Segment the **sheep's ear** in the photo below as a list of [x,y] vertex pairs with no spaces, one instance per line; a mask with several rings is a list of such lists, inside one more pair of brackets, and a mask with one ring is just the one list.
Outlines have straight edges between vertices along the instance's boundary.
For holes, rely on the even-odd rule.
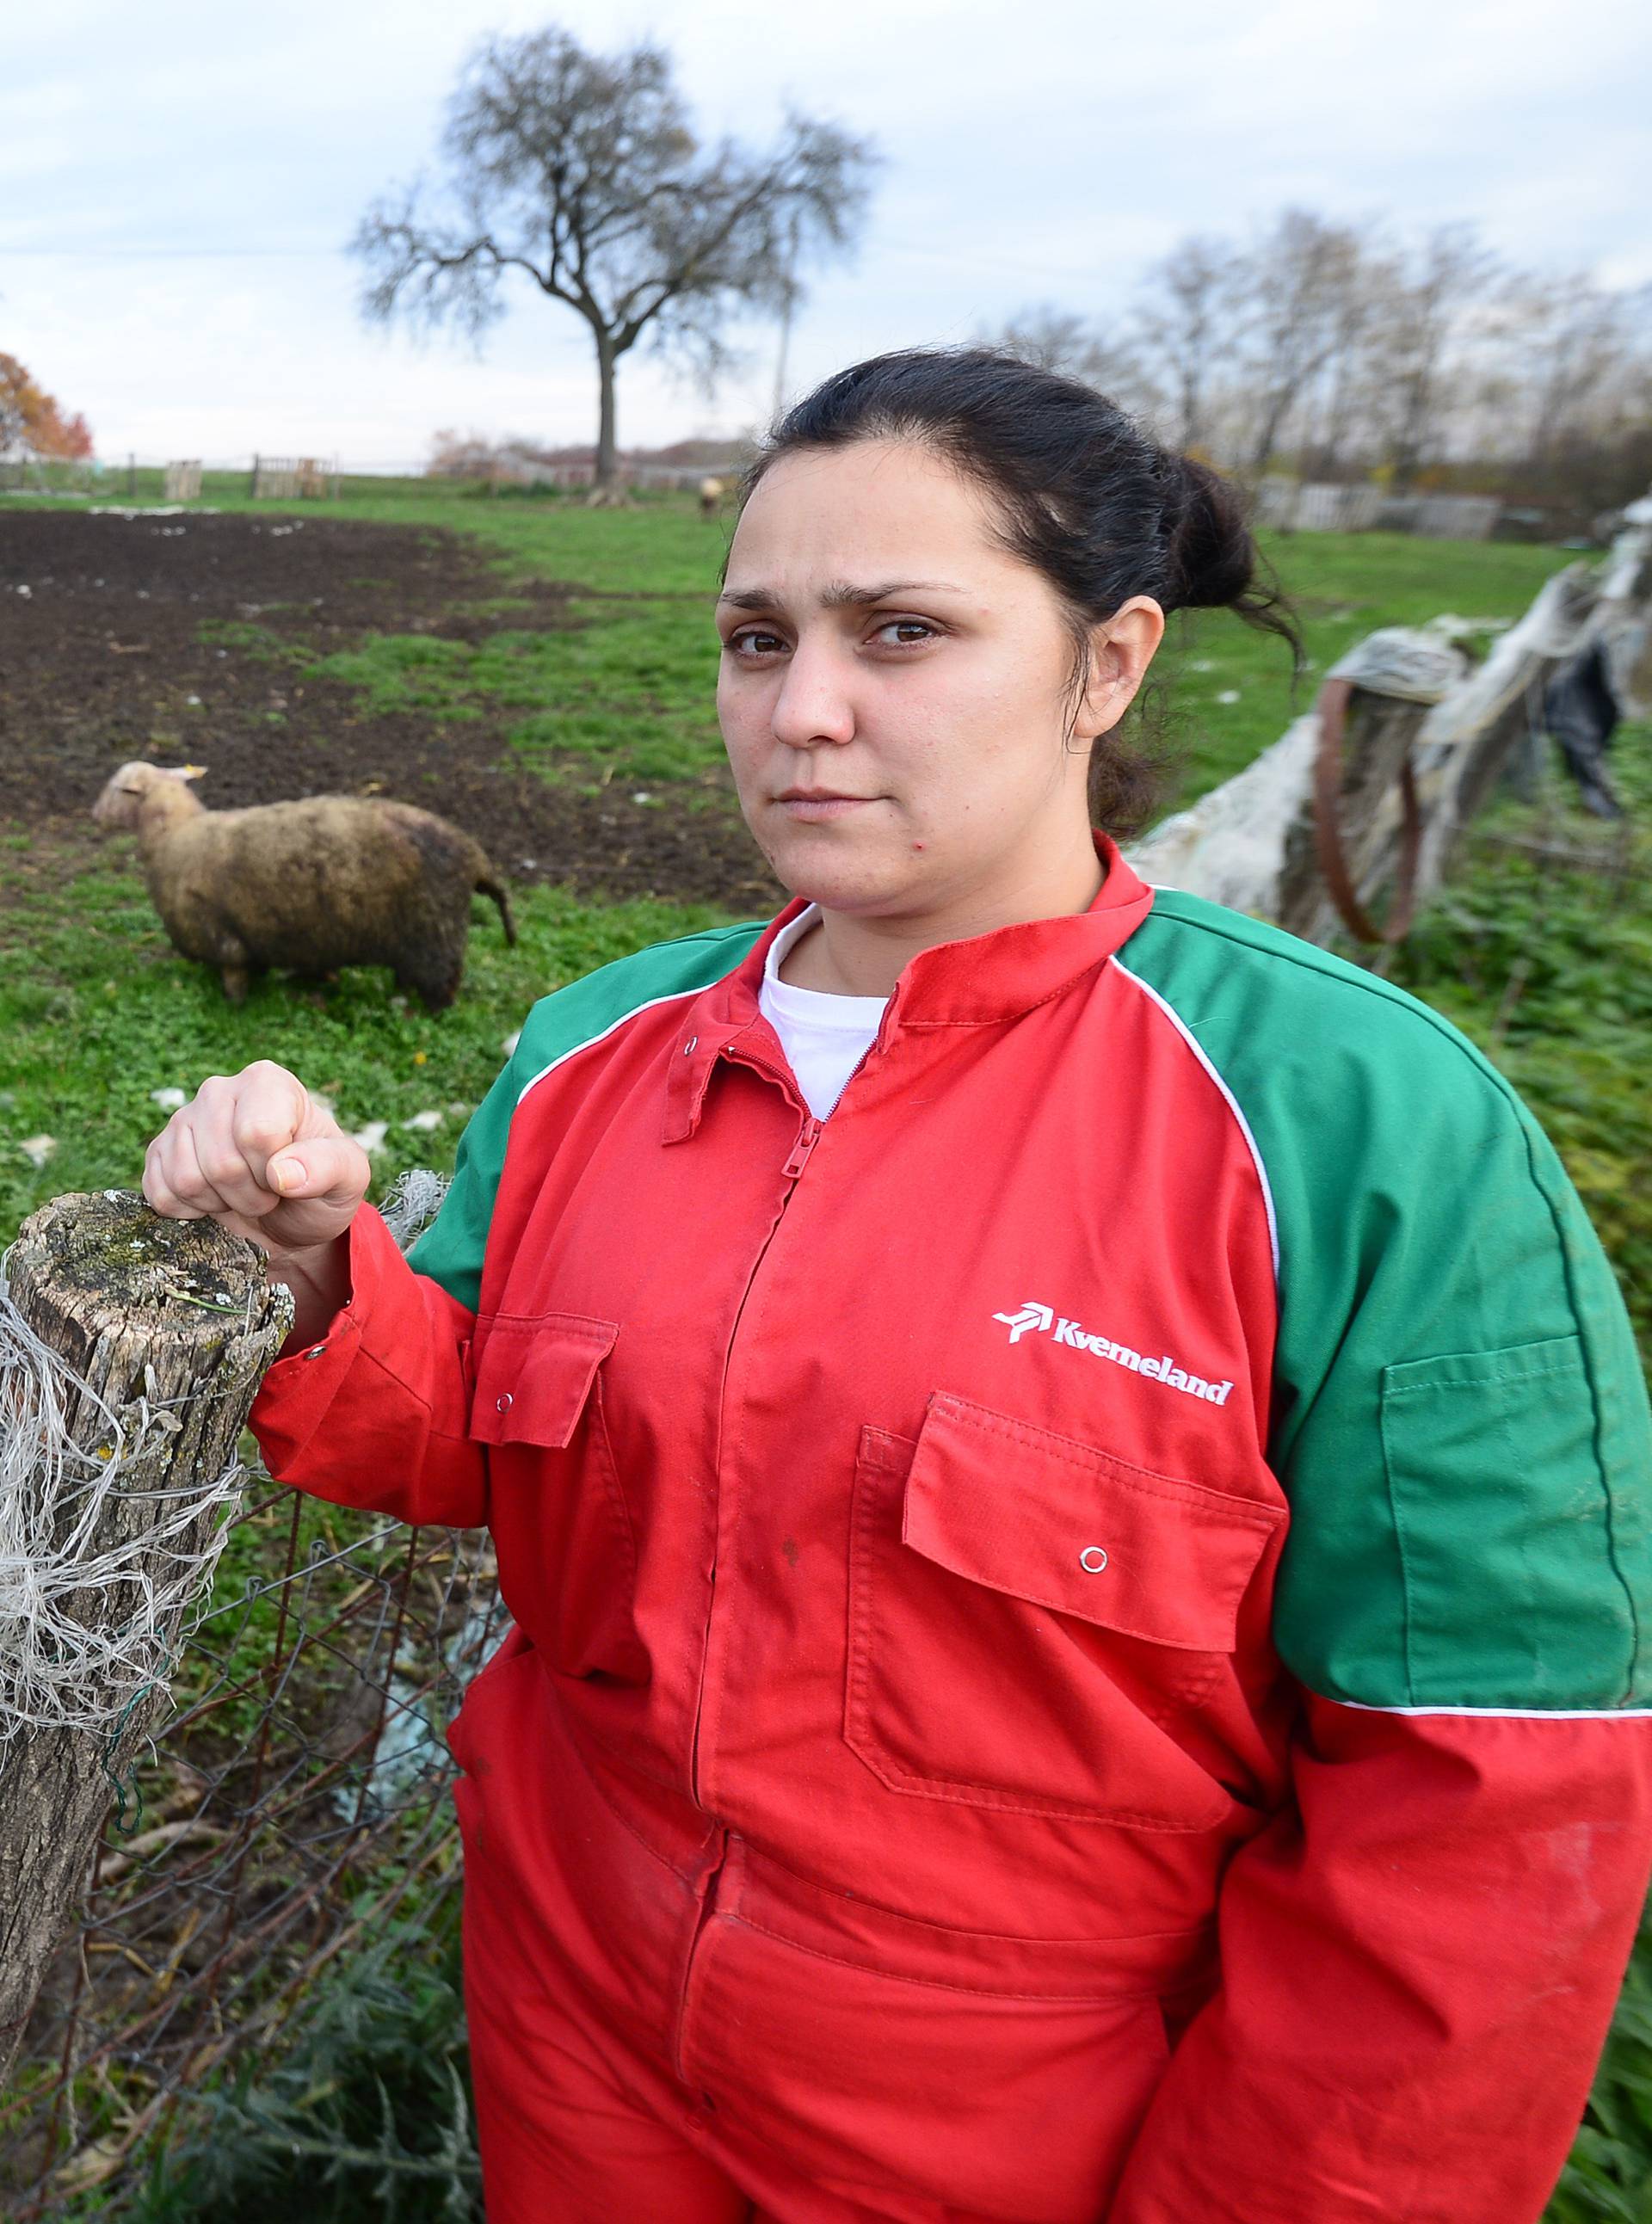
[[176,769],[175,776],[186,781],[194,781],[205,776],[208,768],[205,767],[193,764],[189,764]]

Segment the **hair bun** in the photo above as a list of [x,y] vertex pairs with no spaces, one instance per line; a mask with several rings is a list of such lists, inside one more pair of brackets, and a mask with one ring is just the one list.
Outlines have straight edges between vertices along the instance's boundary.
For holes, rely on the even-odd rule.
[[1208,465],[1184,455],[1172,458],[1174,476],[1167,492],[1167,519],[1171,527],[1168,555],[1179,606],[1225,607],[1237,603],[1249,588],[1256,568],[1256,553],[1239,496],[1228,482]]

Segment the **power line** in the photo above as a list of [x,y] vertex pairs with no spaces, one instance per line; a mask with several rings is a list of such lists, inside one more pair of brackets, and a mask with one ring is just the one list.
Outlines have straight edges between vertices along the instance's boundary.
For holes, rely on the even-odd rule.
[[206,247],[94,247],[11,246],[0,243],[0,260],[11,256],[68,259],[226,259],[270,258],[311,259],[336,256],[347,251],[342,248]]
[[[0,258],[26,256],[49,259],[325,259],[348,253],[345,247],[285,248],[258,246],[14,246],[0,243]],[[1045,276],[1073,284],[1094,284],[1103,274],[1098,269],[1087,269],[1022,258],[1008,258],[972,251],[955,252],[920,247],[903,242],[890,242],[880,248],[880,254],[897,259],[914,259],[971,273],[991,270],[1010,275]]]

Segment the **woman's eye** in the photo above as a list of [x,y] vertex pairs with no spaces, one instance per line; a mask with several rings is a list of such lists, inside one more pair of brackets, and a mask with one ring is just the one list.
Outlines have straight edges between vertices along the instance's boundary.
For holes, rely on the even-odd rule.
[[882,640],[893,636],[889,645],[904,647],[919,645],[924,641],[937,636],[937,629],[923,621],[902,619],[885,622],[877,629],[876,638]]
[[731,635],[725,645],[727,652],[743,656],[769,654],[784,648],[785,644],[779,635],[760,629],[748,629]]

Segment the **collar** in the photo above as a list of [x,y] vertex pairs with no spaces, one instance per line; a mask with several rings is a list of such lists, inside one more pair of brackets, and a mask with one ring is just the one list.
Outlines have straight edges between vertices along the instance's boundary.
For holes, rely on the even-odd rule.
[[[1086,912],[1010,925],[982,935],[939,944],[915,954],[902,971],[886,1005],[877,1040],[884,1046],[897,1029],[990,1025],[1011,1020],[1056,995],[1103,964],[1144,921],[1154,900],[1151,888],[1140,881],[1107,835],[1092,828],[1092,840],[1104,874],[1104,883]],[[772,951],[789,946],[817,907],[807,899],[795,898],[772,920],[737,968],[687,1003],[669,1062],[663,1140],[680,1140],[696,1128],[706,1089],[716,1062],[762,1020],[758,997]]]
[[832,1025],[857,1028],[869,1021],[876,1025],[887,1006],[889,997],[832,994],[799,988],[780,977],[779,967],[788,953],[822,917],[819,903],[809,902],[801,914],[779,928],[768,947],[761,982],[761,999],[771,1014],[775,1009],[807,1014],[812,1025]]

